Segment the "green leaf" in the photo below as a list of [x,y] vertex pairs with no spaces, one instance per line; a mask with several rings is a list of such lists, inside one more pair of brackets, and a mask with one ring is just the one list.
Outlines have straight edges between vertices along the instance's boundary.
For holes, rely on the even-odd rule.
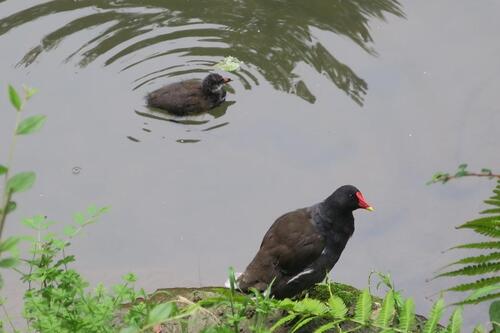
[[9,237],[4,241],[0,243],[0,253],[12,250],[20,241],[21,239],[18,237]]
[[377,316],[376,323],[379,325],[385,327],[389,326],[392,322],[394,313],[395,313],[395,302],[392,290],[391,290],[389,291],[388,291],[383,301],[382,307],[378,317]]
[[156,305],[149,313],[148,320],[148,324],[158,324],[163,322],[167,320],[176,313],[176,307],[174,303],[163,303]]
[[290,333],[293,333],[297,331],[301,328],[306,325],[314,319],[317,317],[313,316],[310,316],[312,317],[307,317],[302,319],[296,324],[294,326]]
[[23,84],[24,93],[25,91],[25,96],[26,100],[29,100],[32,96],[38,92],[38,89],[34,88],[24,85]]
[[475,265],[470,265],[454,271],[451,271],[439,274],[437,277],[448,276],[467,276],[478,275],[488,273],[496,272],[500,271],[500,262],[491,262]]
[[78,213],[75,213],[73,218],[76,223],[80,225],[81,225],[85,224],[86,220],[84,214],[80,212],[76,212]]
[[402,309],[401,313],[399,317],[399,329],[400,329],[404,332],[411,332],[415,323],[415,305],[412,299],[411,298],[406,300]]
[[471,283],[460,284],[450,288],[446,289],[446,291],[462,291],[477,290],[481,288],[500,283],[500,276],[494,276],[496,277],[483,278]]
[[98,212],[98,207],[97,209],[96,205],[89,205],[87,209],[87,211],[88,215],[93,216],[97,214]]
[[42,115],[35,115],[27,118],[22,121],[21,122],[18,127],[16,131],[17,136],[18,135],[24,135],[34,133],[41,129],[41,128],[46,120],[46,116]]
[[489,314],[490,320],[493,324],[493,332],[496,333],[500,333],[500,299],[496,301],[492,302],[489,308]]
[[365,324],[367,324],[370,317],[372,305],[372,299],[368,289],[364,289],[361,294],[360,294],[356,303],[355,311],[355,315],[354,319],[359,322]]
[[500,284],[495,284],[497,285],[487,286],[483,287],[474,291],[471,295],[467,297],[467,299],[471,299],[483,296],[490,293],[494,291],[500,291]]
[[133,283],[137,281],[137,277],[136,275],[132,273],[127,273],[129,274],[125,274],[122,278],[125,282],[132,283]]
[[328,323],[324,325],[323,325],[316,329],[313,333],[322,333],[329,330],[334,328],[337,325],[334,323]]
[[333,295],[329,298],[328,302],[329,306],[329,311],[332,316],[337,319],[341,319],[345,318],[346,314],[347,314],[348,310],[343,300],[340,297]]
[[22,107],[22,102],[20,97],[15,88],[11,85],[9,85],[8,88],[8,90],[10,101],[12,105],[17,111],[21,111]]
[[485,255],[473,256],[464,258],[454,262],[448,265],[449,266],[459,264],[463,264],[476,263],[478,264],[500,259],[500,252],[495,252]]
[[423,333],[435,333],[444,310],[444,301],[441,297],[433,306],[431,310],[426,323],[422,332]]
[[480,324],[479,324],[473,329],[473,333],[486,333],[486,331],[484,327]]
[[64,234],[69,237],[73,237],[77,234],[78,230],[77,228],[71,225],[66,225],[64,228]]
[[0,260],[0,267],[5,268],[9,268],[13,267],[17,265],[18,261],[17,259],[12,257],[8,257]]
[[239,69],[242,62],[235,57],[229,56],[228,56],[213,66],[227,72],[231,72],[235,71]]
[[278,320],[270,329],[271,333],[272,332],[275,330],[288,322],[289,322],[296,318],[297,315],[292,313]]
[[328,309],[326,305],[320,301],[315,299],[309,298],[305,298],[301,300],[296,302],[295,301],[294,310],[296,312],[303,313],[303,314],[319,316],[322,315],[328,311]]
[[233,267],[229,267],[228,269],[228,273],[230,285],[230,289],[232,293],[234,292],[236,283],[235,274],[234,268]]
[[450,316],[450,321],[448,326],[447,329],[447,333],[460,333],[462,325],[463,320],[462,315],[462,308],[458,307],[453,313],[451,317]]
[[33,185],[36,179],[36,176],[34,172],[22,172],[17,174],[8,180],[7,185],[7,187],[8,191],[14,193],[19,192],[23,192],[29,190]]
[[456,246],[450,249],[500,249],[500,241],[490,241],[492,242],[488,242],[470,243]]
[[8,170],[9,169],[5,166],[0,164],[0,175],[1,175],[5,174]]
[[[8,201],[10,202],[7,204],[6,210],[6,214],[8,214],[14,211],[17,207],[17,206],[16,202],[12,201]],[[0,214],[2,213],[2,209],[0,209]]]

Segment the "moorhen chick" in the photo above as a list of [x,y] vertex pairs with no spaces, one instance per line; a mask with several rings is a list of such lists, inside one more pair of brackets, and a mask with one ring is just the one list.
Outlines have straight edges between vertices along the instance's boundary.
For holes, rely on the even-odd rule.
[[202,80],[188,80],[170,84],[148,94],[147,99],[148,106],[162,109],[176,115],[182,116],[195,114],[209,110],[219,105],[225,101],[226,93],[223,87],[226,83],[230,82],[231,78],[225,78],[220,75],[215,73],[211,73]]
[[354,222],[353,211],[359,208],[374,210],[365,200],[361,192],[355,187],[351,185],[343,185],[322,202],[309,207],[296,210],[279,217],[265,234],[259,250],[243,274],[239,276],[237,283],[239,288],[246,293],[249,288],[255,288],[261,291],[265,291],[272,281],[271,294],[280,299],[293,296],[323,280],[339,259],[341,254],[354,231]]

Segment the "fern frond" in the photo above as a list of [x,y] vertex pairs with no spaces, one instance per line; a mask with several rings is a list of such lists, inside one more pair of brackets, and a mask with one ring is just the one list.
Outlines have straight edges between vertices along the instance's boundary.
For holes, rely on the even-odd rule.
[[368,323],[368,321],[370,317],[372,305],[372,299],[368,289],[364,289],[361,294],[360,294],[356,303],[354,320],[364,324]]
[[447,333],[460,333],[463,320],[462,315],[462,307],[461,309],[460,307],[455,310],[450,318],[450,320],[449,324],[447,328]]
[[490,294],[487,295],[472,299],[467,300],[467,299],[460,302],[454,303],[451,305],[458,305],[477,304],[482,302],[487,301],[494,299],[500,298],[500,292],[496,293]]
[[334,318],[339,319],[344,319],[348,311],[348,310],[344,302],[340,297],[333,295],[332,295],[328,301],[330,313]]
[[457,227],[457,229],[471,229],[480,234],[490,237],[500,238],[500,217],[495,216],[493,217],[484,218],[467,222],[462,225]]
[[489,199],[484,201],[484,203],[496,206],[500,206],[500,199],[496,199],[497,198],[493,199]]
[[496,238],[500,238],[500,225],[496,226],[483,226],[471,228],[477,233],[488,237]]
[[392,324],[393,316],[395,312],[395,301],[394,297],[393,292],[391,289],[390,291],[388,291],[383,301],[381,310],[380,311],[379,315],[376,320],[376,322],[379,326],[386,327]]
[[415,323],[415,305],[412,299],[410,298],[405,301],[405,302],[400,315],[399,318],[399,329],[403,332],[411,332]]
[[312,317],[307,317],[302,319],[295,325],[291,331],[291,333],[293,333],[297,331],[301,328],[306,325],[314,319],[317,317],[313,316],[310,316]]
[[477,290],[477,289],[500,283],[500,276],[495,276],[497,277],[484,278],[471,283],[460,284],[450,288],[446,289],[446,291],[462,291]]
[[490,225],[490,223],[494,223],[499,221],[500,217],[500,215],[492,215],[490,216],[489,216],[478,218],[468,221],[457,227],[457,229],[459,229],[468,226],[476,226],[474,225],[481,226]]
[[321,315],[328,311],[328,307],[325,304],[318,300],[310,298],[305,298],[300,301],[296,302],[293,309],[296,312],[302,313],[308,315],[320,316]]
[[476,265],[470,265],[457,270],[447,272],[437,275],[437,277],[448,276],[460,276],[467,275],[465,276],[477,275],[494,272],[500,271],[500,262],[493,262],[489,263],[485,263]]
[[291,321],[296,318],[297,314],[293,314],[293,313],[279,319],[270,329],[270,332],[272,332],[278,328]]
[[425,325],[424,328],[423,333],[435,333],[444,309],[444,301],[441,297],[433,306],[431,310]]
[[333,329],[336,325],[336,324],[332,322],[321,326],[314,331],[313,333],[322,333],[329,330]]
[[487,209],[480,212],[480,214],[500,214],[500,208],[494,208],[490,209]]
[[487,242],[471,243],[459,245],[449,249],[455,249],[500,249],[500,241],[491,241]]
[[465,264],[474,263],[478,264],[500,259],[500,252],[495,252],[485,255],[473,256],[464,258],[454,262],[446,266],[447,267],[458,264]]

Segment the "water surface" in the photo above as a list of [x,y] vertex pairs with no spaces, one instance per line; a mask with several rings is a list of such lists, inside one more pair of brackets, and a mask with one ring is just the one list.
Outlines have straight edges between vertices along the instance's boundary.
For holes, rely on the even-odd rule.
[[[29,1],[0,0],[0,32],[2,85],[26,83],[41,90],[29,105],[29,110],[47,114],[49,119],[41,134],[20,139],[16,159],[16,170],[36,169],[39,178],[33,191],[18,196],[20,208],[9,220],[7,233],[25,232],[18,220],[41,212],[62,223],[91,203],[111,206],[113,210],[72,244],[79,269],[92,281],[116,282],[121,275],[133,270],[148,290],[172,286],[220,285],[230,264],[242,271],[254,254],[266,229],[281,213],[318,202],[342,184],[355,184],[376,209],[375,213],[356,212],[356,232],[331,274],[333,279],[364,288],[370,270],[391,271],[397,287],[416,297],[419,312],[427,312],[436,292],[448,285],[446,280],[426,281],[436,270],[462,254],[440,251],[475,237],[465,231],[455,231],[453,227],[476,216],[494,183],[469,178],[443,186],[425,186],[426,181],[436,170],[453,170],[461,162],[470,162],[473,169],[500,165],[497,143],[500,139],[497,87],[500,83],[500,44],[495,43],[500,5],[494,1],[397,2],[393,1],[190,1]],[[175,80],[204,77],[214,64],[229,54],[243,60],[242,70],[233,74],[227,103],[205,115],[182,119],[152,112],[143,105],[146,93]],[[7,140],[14,118],[6,98],[0,98],[0,139]],[[487,319],[478,310],[468,313],[468,326]],[[18,286],[6,291],[13,309],[22,289]]]

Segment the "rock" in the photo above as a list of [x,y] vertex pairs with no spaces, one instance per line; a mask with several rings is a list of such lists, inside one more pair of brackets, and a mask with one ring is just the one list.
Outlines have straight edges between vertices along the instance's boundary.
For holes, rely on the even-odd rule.
[[[196,311],[180,320],[170,321],[154,327],[150,332],[161,333],[183,333],[188,332],[197,333],[209,327],[218,326],[226,316],[230,316],[232,312],[230,303],[228,301],[230,293],[229,289],[218,287],[203,287],[201,288],[173,288],[159,289],[151,295],[148,301],[156,304],[171,301],[175,301],[179,308],[197,307]],[[287,315],[286,311],[278,309],[272,310],[269,315],[264,318],[259,317],[254,308],[248,306],[243,309],[235,309],[245,316],[238,325],[240,333],[248,333],[252,332],[250,328],[258,321],[268,328],[272,327],[277,321]],[[361,291],[351,286],[339,283],[332,283],[330,288],[333,294],[341,298],[349,309],[349,313],[353,314],[356,301]],[[325,302],[329,299],[329,292],[326,284],[316,286],[307,292],[307,297]],[[303,333],[310,332],[327,323],[328,319],[315,319],[297,331]],[[421,332],[425,318],[421,316],[417,316],[416,332]],[[354,329],[358,324],[348,322],[341,325],[342,331]],[[364,333],[378,332],[380,329],[369,327],[355,330]],[[377,297],[373,297],[373,311],[382,305],[382,300]],[[248,301],[248,296],[236,293],[234,297],[242,302]],[[291,326],[282,326],[273,332],[280,333],[288,332]],[[210,330],[206,333],[217,333]],[[124,310],[131,306],[127,305]]]

